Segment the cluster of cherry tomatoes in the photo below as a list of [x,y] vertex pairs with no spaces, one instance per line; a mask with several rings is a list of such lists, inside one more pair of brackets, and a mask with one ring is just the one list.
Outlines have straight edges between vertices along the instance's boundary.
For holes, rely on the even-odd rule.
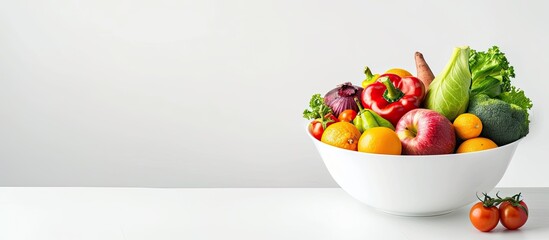
[[479,199],[480,201],[472,206],[469,215],[470,220],[474,227],[483,232],[488,232],[492,230],[497,226],[498,222],[501,222],[504,227],[510,230],[514,230],[523,226],[526,222],[528,218],[528,208],[526,204],[521,198],[521,194],[519,193],[511,197],[501,198],[496,194],[497,198],[493,198],[484,193],[484,200]]

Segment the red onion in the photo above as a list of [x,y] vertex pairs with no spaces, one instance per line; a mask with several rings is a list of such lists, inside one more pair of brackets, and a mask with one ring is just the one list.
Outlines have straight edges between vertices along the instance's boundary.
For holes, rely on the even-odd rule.
[[343,111],[349,109],[355,110],[357,112],[359,111],[358,107],[354,99],[355,97],[360,98],[361,92],[362,94],[363,89],[362,87],[356,86],[349,82],[347,82],[337,86],[336,88],[331,90],[326,94],[324,98],[324,102],[332,109],[334,116],[338,116]]

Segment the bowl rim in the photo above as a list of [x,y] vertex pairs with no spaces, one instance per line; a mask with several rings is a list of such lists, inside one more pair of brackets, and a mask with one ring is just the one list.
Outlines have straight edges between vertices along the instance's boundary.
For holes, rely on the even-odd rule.
[[346,151],[352,154],[359,154],[364,156],[367,155],[379,157],[392,157],[390,158],[398,157],[403,159],[412,158],[451,158],[451,156],[462,155],[473,155],[493,151],[498,151],[498,149],[511,147],[521,142],[526,136],[522,137],[519,139],[512,142],[495,148],[478,151],[473,152],[459,153],[440,154],[430,155],[396,155],[386,154],[368,153],[350,150],[337,147],[327,144],[313,137],[308,128],[309,124],[308,122],[305,126],[305,130],[310,139],[317,144],[320,144],[329,148],[342,151]]

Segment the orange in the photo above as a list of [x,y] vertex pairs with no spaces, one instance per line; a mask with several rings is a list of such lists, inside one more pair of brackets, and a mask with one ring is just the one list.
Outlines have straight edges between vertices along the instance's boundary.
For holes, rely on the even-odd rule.
[[404,77],[413,76],[412,74],[404,69],[398,68],[393,68],[388,70],[387,69],[386,73],[390,73],[395,74],[401,77]]
[[457,153],[462,153],[480,151],[494,148],[498,147],[496,143],[495,143],[491,140],[487,138],[481,137],[475,137],[477,138],[472,138],[467,140],[462,143],[461,143],[456,152]]
[[360,137],[358,144],[358,151],[368,153],[385,154],[400,155],[402,150],[402,145],[400,140],[396,132],[389,128],[385,127],[374,127],[364,131]]
[[463,113],[456,118],[453,123],[455,131],[457,135],[460,139],[465,140],[473,138],[480,136],[483,126],[481,120],[476,115],[469,113]]
[[351,123],[347,122],[337,122],[330,125],[325,129],[323,135],[322,133],[321,141],[327,144],[337,147],[350,150],[356,151],[357,149],[358,141],[361,135],[360,131],[356,127],[356,126]]

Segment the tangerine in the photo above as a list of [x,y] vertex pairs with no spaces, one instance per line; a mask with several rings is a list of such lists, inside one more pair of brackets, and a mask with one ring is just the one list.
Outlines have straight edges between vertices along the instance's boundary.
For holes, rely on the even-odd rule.
[[356,151],[359,139],[361,135],[360,131],[356,127],[356,126],[351,123],[341,121],[343,122],[337,122],[332,124],[325,129],[322,135],[321,141],[327,144],[337,147],[350,150]]
[[487,138],[481,137],[475,137],[477,138],[472,138],[467,140],[462,143],[461,143],[456,152],[457,153],[462,153],[480,151],[494,148],[498,147],[496,143],[491,140]]
[[473,114],[469,113],[462,113],[456,118],[453,123],[456,134],[460,139],[465,140],[473,138],[480,136],[483,127],[482,122],[479,117]]
[[362,134],[358,142],[358,151],[368,153],[385,154],[400,155],[402,151],[402,145],[400,140],[398,136],[395,131],[389,128],[385,127],[375,127],[365,130]]

